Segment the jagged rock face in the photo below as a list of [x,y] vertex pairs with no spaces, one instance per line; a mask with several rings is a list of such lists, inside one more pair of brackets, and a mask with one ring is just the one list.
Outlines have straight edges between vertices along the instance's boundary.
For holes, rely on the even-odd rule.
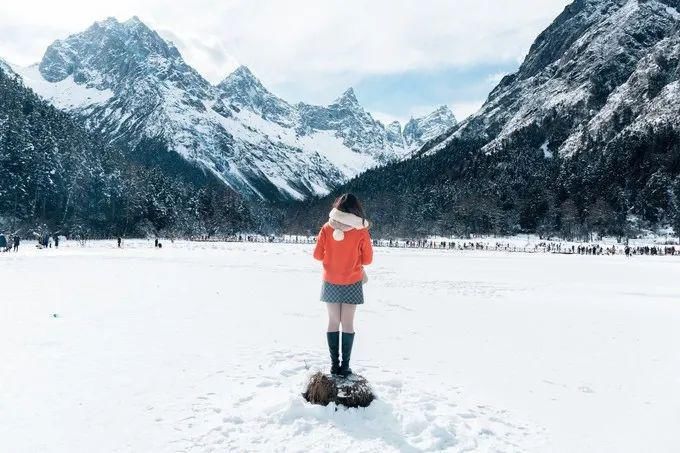
[[404,127],[403,135],[407,145],[414,149],[421,148],[424,144],[446,132],[457,124],[455,116],[447,106],[443,106],[428,115],[421,118],[413,119],[409,120]]
[[209,83],[205,80],[192,68],[185,63],[177,49],[143,24],[138,18],[135,17],[121,24],[112,18],[96,23],[83,33],[71,36],[65,40],[59,40],[48,47],[39,66],[40,72],[47,81],[58,82],[72,75],[75,82],[102,90],[109,89],[120,91],[126,89],[129,83],[147,79],[152,73],[156,79],[181,87],[196,96],[207,96],[211,88]]
[[351,149],[356,151],[363,150],[372,156],[379,165],[394,160],[394,155],[399,156],[403,155],[404,150],[400,142],[391,140],[384,126],[379,122],[373,119],[369,113],[365,111],[359,103],[353,89],[349,88],[342,96],[326,107],[303,104],[298,104],[298,109],[300,113],[300,124],[297,130],[299,134],[305,135],[318,131],[330,131],[342,139],[344,144]]
[[489,153],[524,145],[543,149],[547,158],[557,153],[566,157],[582,150],[605,146],[617,136],[644,123],[672,121],[670,114],[680,112],[680,98],[674,95],[677,91],[677,44],[680,37],[680,7],[677,0],[576,0],[538,37],[517,73],[505,77],[493,91],[480,111],[461,124],[452,134],[423,151],[427,154],[443,149],[453,140],[474,138],[487,142],[482,151]]
[[[400,144],[401,146],[405,146],[405,140],[402,129],[401,125],[398,121],[394,121],[389,124],[386,128],[388,140],[391,142]],[[451,124],[452,127],[455,123],[455,117],[454,119],[454,123]],[[442,127],[446,127],[446,125],[442,125]]]
[[250,109],[266,120],[272,121],[285,127],[290,127],[295,124],[296,114],[295,109],[285,101],[269,92],[246,66],[241,66],[230,75],[217,86],[220,99],[232,106]]
[[19,69],[25,83],[59,107],[73,111],[82,117],[88,126],[115,142],[132,147],[145,138],[162,138],[171,150],[213,172],[229,186],[251,198],[280,199],[302,199],[310,195],[323,194],[366,169],[400,159],[420,143],[415,141],[409,148],[401,136],[388,130],[361,107],[351,88],[330,106],[293,105],[269,92],[247,67],[240,67],[217,86],[213,86],[185,62],[176,48],[135,18],[122,23],[111,18],[95,24],[85,31],[56,42],[49,47],[38,67]]

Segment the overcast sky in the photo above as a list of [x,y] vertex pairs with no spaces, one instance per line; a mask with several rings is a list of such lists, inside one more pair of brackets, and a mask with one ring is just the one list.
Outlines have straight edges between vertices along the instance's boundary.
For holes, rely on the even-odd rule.
[[571,0],[192,0],[112,0],[108,1],[54,0],[2,1],[0,5],[0,57],[16,64],[26,65],[39,61],[46,47],[55,40],[83,30],[96,21],[110,16],[125,20],[135,15],[178,47],[186,60],[212,82],[220,81],[239,64],[245,64],[275,93],[287,100],[325,104],[336,98],[349,86],[353,86],[361,103],[380,119],[407,119],[412,115],[419,115],[447,103],[460,119],[474,112],[503,74],[516,70],[536,36],[549,25]]

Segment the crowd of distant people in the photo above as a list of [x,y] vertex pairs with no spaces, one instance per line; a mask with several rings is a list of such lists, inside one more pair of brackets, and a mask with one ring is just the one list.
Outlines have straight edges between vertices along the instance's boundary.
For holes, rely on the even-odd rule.
[[[0,232],[0,253],[9,252],[13,251],[17,252],[22,241],[21,236],[17,233],[10,235],[6,235]],[[37,241],[36,247],[40,249],[55,248],[59,248],[60,242],[60,238],[59,234],[42,234],[32,233]],[[87,237],[75,236],[71,238],[83,245],[87,242]],[[155,238],[153,247],[161,249],[163,245],[159,238]],[[117,235],[116,239],[117,247],[122,249],[123,245],[123,238]]]
[[637,255],[660,256],[665,255],[680,256],[680,248],[672,245],[654,246],[647,245],[643,246],[620,245],[584,244],[579,244],[543,241],[532,244],[520,245],[514,243],[498,241],[494,243],[482,241],[444,241],[422,240],[407,240],[403,241],[391,240],[374,240],[374,246],[379,247],[416,248],[458,250],[473,250],[536,253],[540,252],[562,254],[597,255],[621,255],[632,256]]
[[[0,233],[0,252],[18,252],[20,246],[22,241],[21,236],[17,233],[7,236],[3,233]],[[60,243],[60,238],[58,234],[44,234],[42,235],[36,235],[38,248],[51,248],[53,247],[58,248]]]
[[[605,245],[593,243],[585,243],[577,244],[564,242],[544,241],[522,245],[505,241],[441,240],[411,239],[404,240],[382,239],[373,239],[373,247],[379,247],[473,251],[491,251],[590,255],[660,256],[680,256],[680,247],[672,245],[641,245],[617,244]],[[312,244],[316,242],[316,237],[289,235],[284,236],[266,235],[238,235],[227,238],[191,237],[191,241],[211,241],[224,240],[234,242]],[[17,233],[8,237],[0,232],[0,252],[18,251],[22,239]],[[59,247],[60,238],[58,234],[36,235],[38,242],[37,247],[42,248]],[[154,248],[161,249],[164,245],[157,236],[154,240]],[[120,235],[115,238],[118,249],[123,247],[123,239]]]
[[8,252],[12,251],[17,252],[19,248],[21,240],[18,234],[12,235],[14,236],[9,236],[9,240],[3,233],[0,233],[0,252]]
[[38,248],[52,248],[53,246],[58,249],[60,240],[58,234],[45,234],[38,237]]
[[[396,240],[388,239],[373,239],[373,247],[409,248],[472,251],[496,251],[511,252],[592,255],[620,255],[633,256],[644,255],[651,256],[676,255],[680,256],[680,247],[671,245],[657,246],[638,246],[617,244],[607,245],[588,243],[578,244],[563,242],[542,241],[523,245],[515,243],[500,241],[493,242],[487,241],[453,240],[442,241],[419,239]],[[316,243],[316,238],[307,236],[237,235],[228,240],[240,242],[254,242],[308,244]],[[204,241],[210,241],[210,239],[201,237],[193,240]]]

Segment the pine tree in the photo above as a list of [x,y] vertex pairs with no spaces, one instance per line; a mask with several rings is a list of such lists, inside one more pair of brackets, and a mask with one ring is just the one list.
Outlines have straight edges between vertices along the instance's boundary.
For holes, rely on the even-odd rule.
[[680,237],[680,175],[674,180],[673,187],[673,202],[672,204],[673,208],[673,212],[671,217],[672,221],[672,225],[676,236]]

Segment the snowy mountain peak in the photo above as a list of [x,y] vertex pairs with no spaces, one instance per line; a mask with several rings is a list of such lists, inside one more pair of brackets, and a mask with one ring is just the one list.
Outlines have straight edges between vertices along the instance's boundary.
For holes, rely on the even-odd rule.
[[145,24],[140,20],[138,16],[135,15],[126,21],[124,23],[129,26],[143,26],[147,28]]
[[455,118],[454,114],[453,113],[447,105],[443,105],[436,109],[433,113],[433,114],[451,117],[451,118]]
[[208,83],[199,81],[198,74],[186,65],[175,47],[164,40],[137,18],[133,18],[125,22],[120,22],[113,17],[95,23],[82,33],[72,35],[65,39],[56,41],[48,47],[40,63],[40,72],[47,81],[59,82],[72,75],[75,82],[100,89],[112,89],[122,82],[148,74],[155,74],[162,78],[174,78],[179,73],[192,73],[193,82]]
[[158,46],[160,48],[168,47],[168,43],[157,33],[143,22],[136,16],[134,16],[125,21],[120,21],[114,17],[109,17],[101,21],[96,22],[82,33],[75,34],[60,42],[73,41],[75,37],[80,37],[85,40],[94,40],[98,38],[122,38],[126,39],[126,43],[134,47],[142,45],[148,47]]
[[332,103],[333,105],[354,106],[361,107],[355,93],[354,88],[350,87],[338,98]]
[[405,142],[401,125],[398,121],[394,121],[385,127],[386,132],[388,141],[392,143],[398,144],[403,147],[407,147]]
[[270,199],[302,199],[312,195],[326,194],[336,186],[363,171],[401,159],[423,143],[421,138],[442,133],[450,127],[440,109],[431,119],[411,129],[426,128],[415,132],[407,144],[400,123],[394,123],[386,127],[361,106],[352,87],[329,105],[291,104],[270,92],[248,67],[240,66],[215,87],[183,60],[178,50],[135,16],[123,23],[112,17],[96,23],[84,31],[55,42],[47,49],[39,66],[22,68],[20,73],[25,83],[56,106],[79,114],[90,128],[102,133],[107,139],[133,149],[147,138],[160,139],[168,149],[218,176],[226,185],[248,197]]
[[444,105],[435,110],[429,114],[411,121],[419,122],[423,124],[446,124],[452,127],[457,124],[457,120],[455,116],[448,106]]
[[229,75],[216,87],[221,100],[230,105],[248,109],[265,119],[286,126],[291,126],[294,122],[294,108],[285,101],[268,91],[257,77],[251,71],[248,67],[242,65]]
[[399,121],[394,121],[387,125],[386,129],[391,132],[396,134],[401,135],[402,131],[401,124]]
[[[538,154],[547,158],[557,155],[567,158],[578,155],[601,156],[609,154],[618,155],[621,151],[642,143],[671,142],[669,133],[678,133],[677,120],[680,103],[677,62],[680,54],[680,0],[575,0],[537,37],[517,72],[503,78],[490,94],[480,110],[447,135],[422,150],[425,155],[435,154],[461,143],[482,142],[481,154],[513,156],[520,149],[535,149]],[[620,183],[625,187],[633,183],[627,181]]]
[[429,114],[418,118],[411,118],[405,125],[403,131],[404,138],[407,144],[413,148],[417,148],[452,128],[458,123],[455,116],[448,106],[444,105],[435,110]]
[[259,79],[255,76],[247,66],[241,65],[216,86],[224,92],[250,92],[251,95],[257,92],[271,94],[263,85]]
[[226,77],[218,86],[224,84],[228,84],[238,82],[243,82],[251,84],[256,84],[261,86],[261,82],[254,75],[248,67],[244,65],[241,65]]
[[96,21],[92,26],[97,26],[103,28],[114,28],[126,26],[128,27],[137,26],[141,25],[145,27],[150,30],[139,18],[138,16],[133,16],[127,20],[121,22],[115,16],[110,16],[100,21]]

